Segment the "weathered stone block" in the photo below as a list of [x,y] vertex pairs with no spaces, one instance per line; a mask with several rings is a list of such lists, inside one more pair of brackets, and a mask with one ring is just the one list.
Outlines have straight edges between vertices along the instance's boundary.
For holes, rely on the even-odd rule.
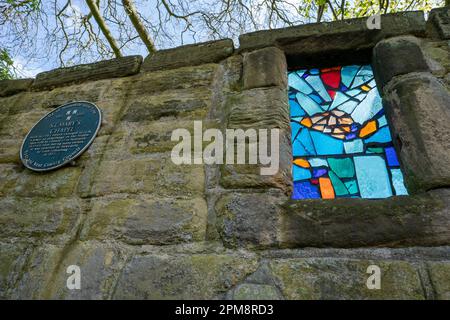
[[128,98],[136,98],[144,96],[148,96],[155,93],[159,94],[169,90],[188,89],[192,90],[194,88],[211,86],[216,71],[219,66],[218,64],[206,64],[198,66],[189,66],[180,68],[176,70],[165,70],[141,73],[134,77],[134,84],[128,89]]
[[25,168],[21,165],[13,164],[0,164],[0,196],[11,195],[16,195],[24,197],[42,196],[43,197],[64,197],[72,195],[75,192],[77,183],[81,172],[81,168],[67,166],[56,170],[45,172],[34,172]]
[[[276,153],[271,153],[273,163],[269,165],[253,164],[226,164],[220,165],[220,184],[225,188],[230,189],[253,188],[277,188],[283,190],[286,194],[290,193],[292,186],[292,175],[291,171],[292,165],[292,149],[289,132],[281,131],[279,141],[278,160],[275,160]],[[274,167],[274,173],[270,175],[262,175],[261,168]],[[246,143],[246,158],[248,161],[248,151],[250,144]],[[237,145],[234,146],[235,156],[234,158],[236,162]],[[269,144],[268,151],[271,147],[271,139],[268,138]],[[258,142],[254,146],[255,150],[259,149]],[[278,167],[274,164],[278,161]]]
[[207,214],[206,201],[202,198],[193,198],[188,200],[178,199],[156,199],[142,196],[134,198],[126,197],[117,197],[95,198],[93,202],[93,207],[88,215],[81,235],[81,239],[120,239],[131,244],[149,244],[162,245],[182,242],[201,241],[205,240]]
[[223,40],[204,42],[205,43],[192,44],[169,49],[164,50],[160,50],[153,54],[148,55],[145,59],[141,69],[144,71],[152,71],[164,69],[172,69],[187,66],[192,66],[209,63],[216,63],[226,58],[232,54],[234,50],[233,41],[230,39],[223,39]]
[[239,37],[240,49],[246,51],[264,47],[279,46],[287,55],[304,54],[310,55],[316,53],[327,51],[351,50],[367,48],[371,48],[379,41],[384,38],[407,34],[420,36],[425,34],[425,22],[423,12],[415,11],[381,15],[381,30],[368,30],[366,24],[367,18],[349,19],[341,21],[309,24],[286,28],[260,31],[244,34]]
[[21,164],[21,162],[19,154],[22,141],[16,138],[12,138],[9,136],[0,136],[0,163],[10,163]]
[[69,236],[74,233],[80,216],[82,212],[82,207],[78,199],[66,198],[53,199],[37,197],[32,198],[10,197],[4,197],[0,199],[0,237],[4,238],[9,237],[35,237],[50,236],[59,234],[63,234]]
[[8,80],[0,80],[0,97],[3,97],[15,94],[23,91],[27,91],[30,87],[34,80],[35,79],[16,79],[10,80],[6,79]]
[[450,5],[445,7],[432,9],[429,14],[428,21],[429,27],[435,32],[431,32],[438,36],[442,39],[450,39]]
[[[424,300],[424,296],[419,275],[413,264],[404,261],[360,260],[332,258],[307,258],[305,259],[280,259],[271,261],[270,266],[274,274],[278,279],[279,286],[285,298],[294,300],[303,299],[307,300],[316,299],[335,299],[339,300],[352,299],[413,299]],[[366,269],[371,265],[377,265],[381,270],[381,288],[377,290],[367,289],[366,282],[369,276]]]
[[450,200],[450,194],[433,194],[432,196],[428,195],[403,197],[396,197],[380,200],[356,199],[335,199],[331,201],[313,200],[290,201],[283,206],[284,211],[280,217],[279,228],[279,242],[281,247],[348,247],[383,246],[393,247],[402,246],[436,246],[450,244],[450,234],[447,230],[450,225],[448,214],[447,204]]
[[84,179],[79,183],[78,192],[83,196],[99,196],[116,193],[151,193],[160,196],[173,196],[177,195],[184,196],[202,194],[204,189],[204,170],[202,165],[176,165],[171,161],[170,155],[158,154],[144,158],[121,160],[103,160],[98,167],[93,172],[87,169],[86,174],[90,174],[90,179]]
[[[273,88],[261,88],[246,90],[230,98],[226,112],[228,115],[228,129],[241,129],[245,131],[249,129],[255,129],[258,136],[259,134],[259,129],[267,129],[267,140],[269,144],[266,149],[271,150],[271,129],[279,129],[279,170],[273,175],[263,176],[260,172],[260,167],[268,167],[265,165],[250,165],[228,164],[221,166],[221,185],[227,188],[246,188],[253,187],[257,188],[276,187],[288,192],[291,188],[292,181],[291,176],[291,155],[289,113],[289,109],[286,88],[271,87]],[[248,148],[250,145],[247,141],[246,146],[246,157],[248,160]],[[236,152],[237,148],[235,143],[234,151]]]
[[427,265],[428,270],[432,287],[435,294],[435,298],[441,300],[450,300],[450,281],[449,283],[450,275],[450,262],[428,262]]
[[249,89],[262,87],[277,86],[284,88],[287,86],[287,68],[285,55],[281,50],[275,47],[269,47],[244,54],[243,63],[243,81],[244,89]]
[[160,94],[145,95],[132,97],[127,102],[127,107],[121,119],[127,122],[139,122],[155,120],[168,117],[188,117],[197,120],[204,118],[210,106],[211,92],[209,88],[205,87],[198,87],[200,88],[181,89],[170,91],[165,91]]
[[381,41],[375,47],[373,51],[373,61],[372,63],[379,88],[381,89],[395,76],[407,74],[413,72],[425,72],[430,71],[422,51],[419,45],[419,41],[417,38],[410,36],[404,36],[402,37],[396,37]]
[[227,128],[232,129],[245,129],[249,128],[260,129],[267,129],[278,128],[290,132],[289,115],[289,108],[286,88],[278,88],[259,88],[244,91],[229,99],[229,120]]
[[23,139],[36,122],[42,118],[47,112],[46,110],[42,109],[38,109],[30,112],[21,113],[10,115],[2,121],[2,125],[0,127],[0,135],[2,138],[15,138],[19,147],[17,150],[19,150]]
[[0,243],[0,299],[5,299],[9,298],[8,292],[13,286],[20,277],[22,273],[22,270],[31,252],[31,246],[25,244],[19,243]]
[[447,73],[447,70],[450,70],[450,60],[449,55],[450,45],[448,41],[440,41],[424,41],[422,47],[423,51],[426,56],[428,64],[433,75],[440,78],[444,78]]
[[[75,242],[54,271],[54,276],[48,284],[46,290],[48,296],[45,298],[55,299],[76,300],[80,299],[97,300],[101,299],[105,300],[110,299],[119,275],[127,260],[133,252],[133,248],[123,247],[116,243],[89,241],[85,242]],[[80,267],[81,273],[81,290],[69,290],[66,285],[67,279],[69,275],[66,270],[69,265],[76,265]]]
[[404,170],[408,190],[413,191],[448,186],[450,185],[450,135],[450,95],[440,82],[434,77],[427,73],[421,74],[412,74],[400,77],[385,87],[383,99],[393,132],[393,140],[397,147]]
[[226,194],[220,197],[215,206],[217,217],[217,227],[220,235],[226,246],[234,247],[239,246],[271,247],[279,245],[280,218],[282,213],[281,208],[281,203],[287,199],[281,192],[274,191],[271,193],[232,193]]
[[27,263],[21,271],[21,276],[15,284],[11,285],[8,299],[49,299],[51,294],[52,289],[56,284],[53,277],[58,276],[57,271],[66,279],[59,285],[65,286],[68,275],[65,270],[58,270],[58,266],[63,254],[63,246],[59,245],[46,244],[41,246],[29,248],[31,252],[27,260]]
[[[32,104],[36,103],[41,105],[49,111],[64,104],[76,101],[88,101],[96,104],[98,100],[102,100],[102,95],[112,84],[112,80],[106,79],[104,80],[90,81],[90,82],[75,84],[68,86],[55,88],[47,92],[46,96],[40,101],[33,101]],[[116,101],[120,99],[120,96],[115,96]],[[29,103],[24,100],[22,104]]]
[[157,254],[147,253],[147,254],[134,257],[123,270],[121,277],[118,282],[113,299],[212,299],[225,292],[238,283],[256,269],[257,264],[255,255],[242,253],[214,254],[197,254],[185,255]]
[[39,90],[61,86],[86,81],[122,77],[132,75],[139,72],[142,61],[142,56],[128,56],[87,64],[79,65],[71,67],[55,69],[50,71],[39,73],[36,77],[31,89]]

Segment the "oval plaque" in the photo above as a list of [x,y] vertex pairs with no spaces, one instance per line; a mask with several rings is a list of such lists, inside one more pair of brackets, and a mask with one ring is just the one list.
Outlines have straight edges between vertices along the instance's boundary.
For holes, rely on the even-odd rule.
[[66,104],[57,108],[40,119],[32,128],[24,139],[20,152],[20,157],[24,165],[28,168],[35,171],[46,171],[58,168],[72,161],[88,148],[96,136],[101,124],[101,112],[97,106],[89,102],[80,101]]

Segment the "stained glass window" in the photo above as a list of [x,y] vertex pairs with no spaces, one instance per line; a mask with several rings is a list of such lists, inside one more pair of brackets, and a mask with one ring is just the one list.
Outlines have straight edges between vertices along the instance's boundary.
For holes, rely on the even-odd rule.
[[293,199],[319,198],[327,199],[340,198],[384,198],[396,195],[406,195],[407,191],[404,185],[403,177],[394,147],[384,111],[381,98],[378,92],[370,65],[352,65],[323,69],[308,69],[293,71],[288,73],[290,113],[293,153],[293,178],[294,182]]

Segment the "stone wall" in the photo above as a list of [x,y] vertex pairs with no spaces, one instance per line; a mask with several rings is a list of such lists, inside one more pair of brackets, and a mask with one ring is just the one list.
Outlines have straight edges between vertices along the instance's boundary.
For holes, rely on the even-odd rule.
[[[0,81],[0,299],[248,299],[450,299],[450,102],[449,7],[433,10],[426,23],[420,11],[382,16],[382,30],[367,30],[364,19],[306,25],[283,29],[257,32],[240,36],[240,49],[235,49],[231,40],[223,40],[165,50],[145,59],[135,56],[43,72],[34,79]],[[351,199],[291,201],[291,153],[286,68],[343,64],[353,62],[372,62],[389,118],[410,195],[380,200]],[[174,165],[170,159],[172,131],[177,128],[193,129],[193,120],[202,120],[204,128],[280,128],[280,170],[275,176],[260,176],[258,165]],[[59,105],[76,100],[92,101],[102,110],[104,119],[98,136],[86,152],[71,165],[46,173],[31,172],[20,163],[19,151],[23,138],[38,119]],[[369,290],[366,286],[367,266],[377,264],[382,270],[381,290]],[[68,265],[81,266],[81,290],[69,290],[66,286]]]

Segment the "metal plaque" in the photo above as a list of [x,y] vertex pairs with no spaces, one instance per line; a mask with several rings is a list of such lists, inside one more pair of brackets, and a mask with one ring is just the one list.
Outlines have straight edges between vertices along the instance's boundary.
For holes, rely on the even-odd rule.
[[93,141],[101,125],[101,112],[97,106],[89,102],[80,101],[66,104],[59,107],[46,115],[37,122],[29,132],[23,141],[20,153],[20,157],[24,165],[28,168],[34,171],[46,171],[55,169],[65,165],[75,159],[85,151]]

